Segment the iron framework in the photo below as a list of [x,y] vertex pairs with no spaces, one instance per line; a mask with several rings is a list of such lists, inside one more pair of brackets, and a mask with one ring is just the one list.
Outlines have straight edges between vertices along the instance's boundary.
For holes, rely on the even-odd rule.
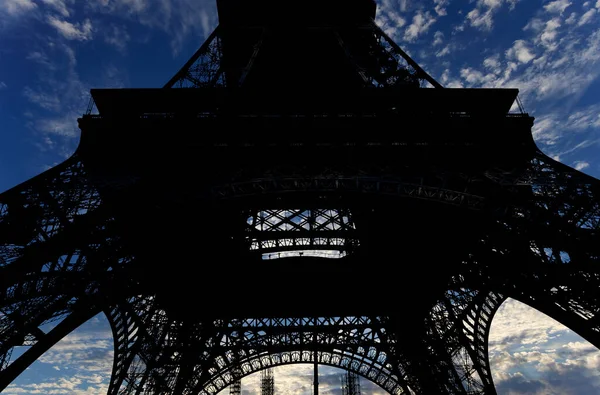
[[273,372],[271,368],[266,369],[261,371],[261,395],[274,395],[275,391],[274,381],[274,377]]
[[[262,20],[272,7],[268,0],[238,3],[245,11],[231,16],[226,5],[237,0],[219,0],[222,23],[186,65],[162,89],[93,91],[99,114],[86,114],[79,120],[83,138],[75,154],[61,164],[0,195],[0,391],[6,388],[18,375],[60,339],[100,312],[105,313],[113,332],[115,353],[108,394],[215,394],[250,374],[284,364],[313,363],[338,367],[370,380],[391,394],[495,394],[488,356],[488,337],[493,315],[507,297],[526,303],[572,329],[595,346],[600,346],[600,261],[600,182],[543,155],[530,137],[533,119],[526,114],[507,114],[517,91],[443,89],[373,23],[375,9],[370,0],[348,0],[344,8],[306,0],[283,26]],[[11,356],[16,346],[29,347],[18,359]],[[299,11],[323,6],[310,19]],[[342,9],[347,13],[343,19],[324,24]],[[333,251],[338,259],[323,259],[322,251]],[[302,95],[313,89],[313,100],[306,102]]]
[[347,370],[341,377],[342,389],[342,395],[361,395],[360,376]]

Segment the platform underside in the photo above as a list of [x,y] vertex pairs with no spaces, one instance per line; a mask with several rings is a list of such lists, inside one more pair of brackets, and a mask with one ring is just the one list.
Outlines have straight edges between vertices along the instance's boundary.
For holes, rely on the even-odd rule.
[[[502,198],[502,188],[484,174],[492,169],[525,167],[535,151],[531,142],[529,116],[506,116],[517,90],[419,90],[410,97],[386,90],[366,91],[339,102],[341,110],[320,114],[318,108],[330,99],[322,96],[298,114],[289,102],[279,103],[289,110],[275,116],[246,108],[250,114],[238,112],[238,103],[252,104],[244,94],[233,95],[221,90],[93,90],[101,115],[81,118],[82,142],[78,151],[115,215],[117,228],[136,258],[135,274],[142,273],[149,290],[159,289],[159,299],[168,310],[181,317],[277,316],[399,314],[421,321],[444,292],[450,280],[497,217],[492,200]],[[245,226],[249,214],[270,209],[338,209],[350,211],[357,228],[352,233],[332,232],[329,237],[354,238],[359,244],[341,259],[294,257],[266,261],[258,251],[252,251]],[[313,234],[279,232],[279,239],[319,237]],[[361,285],[350,295],[340,294],[339,289],[359,279]],[[121,190],[110,186],[116,181],[130,185]],[[352,112],[370,102],[372,111]],[[265,292],[277,302],[263,301]],[[497,112],[484,111],[491,102]],[[502,148],[512,146],[510,157]]]

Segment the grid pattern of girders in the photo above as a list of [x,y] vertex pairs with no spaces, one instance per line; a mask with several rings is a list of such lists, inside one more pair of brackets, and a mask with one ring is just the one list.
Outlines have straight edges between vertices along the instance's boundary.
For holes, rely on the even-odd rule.
[[[508,193],[521,194],[525,187],[534,198],[497,208],[496,228],[483,236],[428,316],[424,362],[416,362],[403,351],[402,341],[394,335],[394,317],[326,317],[318,318],[244,319],[203,323],[191,328],[159,307],[152,296],[121,297],[113,291],[136,284],[118,274],[136,259],[121,251],[118,234],[113,232],[110,211],[105,211],[94,188],[89,187],[82,164],[75,158],[27,183],[0,196],[1,271],[0,316],[0,382],[4,387],[43,352],[98,311],[105,311],[114,331],[115,357],[109,394],[170,392],[177,387],[181,392],[214,394],[239,378],[269,366],[314,361],[314,353],[305,349],[317,339],[319,363],[347,368],[377,383],[391,393],[424,392],[428,381],[449,389],[450,393],[494,393],[487,351],[487,337],[494,312],[507,295],[519,299],[568,326],[595,345],[600,345],[599,296],[600,276],[592,268],[600,262],[600,209],[598,181],[538,154],[525,169],[495,169],[485,175],[506,187]],[[261,234],[300,233],[317,228],[354,230],[351,218],[339,210],[312,210],[318,221],[310,222],[307,210],[258,210],[251,215],[247,231]],[[12,361],[12,350],[19,345],[31,345],[30,351]],[[196,356],[183,358],[182,344],[195,344]],[[41,329],[45,324],[64,318],[50,333]],[[29,207],[38,207],[43,211],[31,214]],[[518,271],[510,270],[518,262]]]
[[358,245],[358,241],[353,238],[354,224],[349,210],[341,209],[276,209],[272,210],[259,210],[251,214],[247,219],[247,238],[250,244],[250,249],[262,253],[263,259],[275,259],[294,256],[310,256],[330,258],[342,258]]
[[[350,32],[346,29],[333,27],[322,27],[323,35],[333,35],[346,56],[349,63],[353,65],[357,75],[362,79],[365,87],[383,88],[388,87],[419,87],[426,84],[441,89],[441,85],[428,74],[385,33],[377,24],[373,21]],[[247,75],[252,72],[252,68],[265,39],[270,34],[280,34],[265,28],[261,34],[256,35],[256,41],[251,49],[247,54],[247,59],[241,68],[231,67],[226,68],[222,66],[223,54],[223,47],[221,37],[225,28],[218,26],[200,48],[173,78],[165,84],[164,88],[183,88],[242,87]],[[364,47],[367,42],[368,48]]]

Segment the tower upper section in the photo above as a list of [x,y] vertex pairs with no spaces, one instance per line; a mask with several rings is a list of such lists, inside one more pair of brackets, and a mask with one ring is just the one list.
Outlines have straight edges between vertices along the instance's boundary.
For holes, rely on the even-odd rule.
[[220,25],[228,27],[281,26],[299,25],[316,27],[321,26],[356,26],[368,24],[376,16],[376,3],[372,0],[331,0],[327,1],[319,0],[263,0],[259,1],[237,0],[217,0],[217,4]]
[[425,72],[375,24],[376,4],[371,0],[320,0],[294,1],[272,0],[217,0],[219,25],[202,46],[172,79],[164,87],[193,87],[197,88],[216,87],[255,89],[272,92],[282,91],[336,91],[375,87],[416,88],[426,81],[433,87],[442,87]]

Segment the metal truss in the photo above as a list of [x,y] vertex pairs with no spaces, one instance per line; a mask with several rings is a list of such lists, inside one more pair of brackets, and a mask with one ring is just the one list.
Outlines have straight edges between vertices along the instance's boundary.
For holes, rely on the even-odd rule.
[[371,21],[369,25],[350,31],[335,31],[336,37],[351,62],[366,83],[367,87],[389,88],[408,87],[419,88],[427,83],[436,88],[444,88],[424,70],[386,34],[375,22]]
[[342,376],[342,395],[361,395],[360,378],[361,377],[352,372],[348,371]]
[[271,368],[268,368],[261,371],[261,395],[274,395],[275,391],[274,382],[274,377],[273,372]]
[[231,64],[227,65],[224,57],[222,40],[223,28],[217,27],[198,50],[179,71],[165,84],[163,88],[236,88],[242,86],[255,61],[261,48],[266,30],[261,28],[250,29],[256,36],[255,42],[245,59],[245,63],[237,67]]
[[[100,311],[104,311],[112,327],[115,344],[115,356],[109,394],[191,393],[214,394],[245,376],[269,367],[292,363],[313,362],[347,369],[372,381],[392,394],[419,393],[495,394],[488,358],[487,345],[492,316],[507,296],[522,301],[566,325],[595,345],[600,347],[600,301],[596,291],[600,285],[598,232],[600,227],[599,181],[553,161],[538,152],[524,169],[498,169],[485,175],[502,187],[503,195],[493,202],[497,209],[486,212],[494,226],[470,247],[458,270],[427,316],[417,337],[412,331],[408,342],[401,316],[363,317],[309,317],[247,318],[189,321],[168,314],[153,295],[141,293],[127,268],[136,260],[123,252],[114,219],[76,157],[30,181],[1,195],[0,296],[0,388],[5,388],[19,373],[61,338]],[[355,231],[351,213],[342,209],[280,209],[247,211],[248,240],[297,240],[307,237],[308,233],[344,231],[345,237]],[[27,345],[30,349],[14,361],[10,358],[13,347]],[[39,329],[50,324],[55,326],[51,331]],[[113,289],[123,289],[123,294],[116,294]]]
[[[318,28],[311,27],[312,32],[317,29],[322,30],[324,35],[333,35],[346,56],[348,62],[363,82],[363,87],[388,88],[410,87],[417,88],[428,84],[435,88],[444,88],[424,70],[385,33],[375,22],[350,30],[331,26]],[[260,28],[246,28],[243,34],[254,37],[253,45],[249,47],[242,60],[228,61],[223,46],[223,37],[228,34],[227,28],[218,26],[199,49],[173,77],[165,84],[163,88],[237,88],[242,87],[247,76],[252,70],[263,44],[270,36],[281,34],[276,29]]]
[[[183,195],[143,204],[133,198],[151,195],[135,178],[110,178],[79,155],[0,195],[0,391],[49,348],[96,313],[104,312],[112,328],[115,353],[108,394],[215,394],[246,376],[275,366],[297,363],[315,363],[339,367],[373,382],[391,394],[495,394],[488,356],[488,339],[492,318],[500,305],[508,296],[524,302],[572,329],[597,347],[600,342],[600,182],[542,155],[532,144],[529,148],[519,148],[520,159],[493,162],[514,164],[456,170],[421,168],[407,160],[401,170],[384,165],[342,165],[336,170],[313,164],[311,170],[274,163],[256,171],[251,165],[219,174],[178,190]],[[391,253],[367,250],[382,228],[401,240],[401,231],[379,218],[369,229],[369,215],[381,202],[392,216],[394,208],[422,210],[458,213],[473,219],[473,226],[444,265],[445,273],[424,280],[436,280],[426,301],[408,300],[413,296],[405,290],[394,309],[364,311],[354,316],[333,313],[307,317],[282,313],[262,318],[248,314],[186,314],[186,299],[178,307],[146,276],[140,244],[128,239],[127,203],[149,209],[148,217],[170,218],[177,201],[189,203],[199,218],[211,217],[202,226],[216,226],[215,236],[203,232],[204,237],[245,251],[231,251],[254,265],[272,265],[254,256],[303,256],[292,263],[315,262],[335,265],[345,261],[366,269],[374,257]],[[361,88],[414,89],[426,84],[442,88],[372,22],[355,28],[316,27],[329,37]],[[236,89],[248,84],[274,31],[260,27],[245,28],[241,53],[227,53],[227,40],[239,33],[219,27],[164,88]],[[392,291],[368,291],[374,306],[387,301]],[[310,256],[309,251],[334,251],[340,259],[333,262]],[[162,253],[164,257],[190,250],[180,245]],[[18,359],[11,356],[17,346],[29,347]],[[157,227],[151,237],[171,236]],[[236,223],[217,223],[220,218],[236,219]],[[402,308],[417,305],[409,315]],[[186,235],[186,243],[201,237]],[[202,281],[216,281],[209,273]],[[165,169],[179,171],[176,163]]]
[[483,208],[484,198],[472,193],[440,187],[436,185],[418,184],[388,177],[357,176],[351,177],[344,176],[332,177],[314,176],[310,177],[304,176],[289,176],[285,177],[264,177],[247,181],[237,182],[218,186],[212,189],[212,196],[217,199],[232,199],[285,192],[344,192],[348,193],[355,192],[378,195],[387,195],[435,201],[447,204],[477,209]]
[[306,254],[316,254],[324,257],[341,258],[356,248],[358,244],[356,239],[350,238],[355,227],[349,210],[341,209],[278,209],[274,210],[262,210],[250,213],[247,220],[247,240],[250,245],[250,250],[260,252],[266,260],[292,256],[302,256]]
[[166,88],[182,88],[221,87],[226,86],[224,70],[221,66],[222,52],[221,40],[219,36],[219,29],[217,28],[211,34],[204,43],[177,74],[163,87]]

